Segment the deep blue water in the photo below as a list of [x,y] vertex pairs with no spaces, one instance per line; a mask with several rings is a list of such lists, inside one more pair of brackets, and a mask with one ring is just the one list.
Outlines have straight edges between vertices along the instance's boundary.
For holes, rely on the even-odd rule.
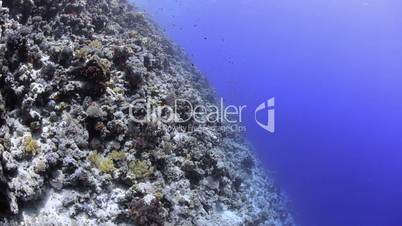
[[397,0],[232,0],[134,0],[144,9],[165,29],[167,34],[187,51],[197,66],[208,78],[228,104],[248,105],[252,109],[271,97],[276,97],[276,134],[270,134],[256,125],[253,114],[248,114],[246,122],[249,138],[253,142],[260,157],[269,170],[274,171],[278,182],[292,199],[299,223],[305,226],[402,226],[402,2]]

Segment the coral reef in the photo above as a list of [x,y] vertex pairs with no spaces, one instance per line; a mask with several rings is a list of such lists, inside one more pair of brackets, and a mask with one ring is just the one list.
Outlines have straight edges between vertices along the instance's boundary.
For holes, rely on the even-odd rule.
[[[207,82],[186,57],[182,50],[164,37],[163,33],[144,15],[122,0],[0,0],[0,225],[184,225],[295,225],[289,212],[286,199],[276,187],[270,176],[263,171],[242,134],[219,129],[220,123],[201,124],[191,119],[185,123],[163,122],[151,122],[139,123],[129,117],[129,106],[135,99],[145,99],[150,106],[173,105],[176,99],[186,99],[195,104],[215,104],[214,94]],[[187,107],[182,104],[178,106],[178,118],[184,119],[188,116]],[[134,116],[143,116],[143,112],[135,111]]]

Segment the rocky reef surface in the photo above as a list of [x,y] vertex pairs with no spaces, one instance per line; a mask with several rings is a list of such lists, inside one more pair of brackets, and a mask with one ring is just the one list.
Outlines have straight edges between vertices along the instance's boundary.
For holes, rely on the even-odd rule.
[[[107,0],[0,0],[0,225],[55,225],[221,225],[294,225],[283,196],[253,156],[250,147],[239,132],[221,130],[222,122],[202,124],[194,120],[178,123],[173,122],[157,123],[153,122],[139,123],[129,117],[130,105],[136,99],[143,98],[152,106],[171,105],[178,98],[190,100],[192,104],[212,104],[216,102],[215,96],[208,84],[179,48],[170,42],[148,18],[124,1]],[[178,105],[178,117],[186,117],[186,106]],[[196,128],[185,130],[179,129],[178,124],[183,128]]]

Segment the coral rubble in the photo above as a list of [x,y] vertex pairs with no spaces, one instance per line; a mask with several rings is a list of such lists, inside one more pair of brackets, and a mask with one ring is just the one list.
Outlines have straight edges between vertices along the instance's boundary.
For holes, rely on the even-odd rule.
[[[179,125],[195,128],[187,131],[179,130],[176,123],[139,123],[129,118],[129,105],[136,99],[143,98],[155,106],[169,105],[177,98],[191,100],[193,104],[206,104],[215,102],[213,93],[206,81],[187,59],[180,49],[169,41],[148,18],[124,1],[110,0],[2,0],[0,7],[0,225],[228,225],[294,225],[283,197],[255,159],[242,135],[236,132],[219,130],[219,124],[200,124],[191,120]],[[186,117],[185,106],[179,106],[178,117]]]

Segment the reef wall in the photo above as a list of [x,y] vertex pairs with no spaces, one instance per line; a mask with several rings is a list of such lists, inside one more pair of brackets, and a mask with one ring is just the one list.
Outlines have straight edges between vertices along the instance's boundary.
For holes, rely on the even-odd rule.
[[[152,106],[170,106],[178,99],[188,100],[194,105],[214,104],[217,98],[207,82],[186,57],[182,50],[170,42],[148,18],[124,1],[110,0],[2,0],[0,7],[0,225],[206,225],[295,225],[286,207],[285,199],[252,155],[251,149],[240,133],[221,129],[222,122],[202,124],[193,119],[182,122],[137,122],[130,117],[131,102],[143,98]],[[185,104],[177,106],[177,118],[185,118],[189,112]],[[136,116],[144,113],[135,111]]]

